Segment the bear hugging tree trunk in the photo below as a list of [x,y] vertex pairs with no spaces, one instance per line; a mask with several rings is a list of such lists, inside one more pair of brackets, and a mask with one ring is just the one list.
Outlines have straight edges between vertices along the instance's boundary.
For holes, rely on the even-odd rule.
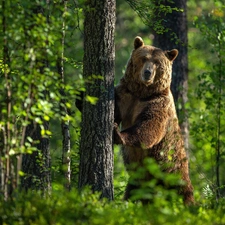
[[[131,164],[135,164],[137,168],[143,166],[144,159],[147,157],[153,157],[159,165],[163,165],[163,171],[170,173],[180,174],[185,184],[177,187],[178,193],[182,195],[184,200],[185,204],[189,204],[194,203],[193,190],[189,175],[188,161],[183,142],[178,122],[176,111],[172,94],[170,89],[172,69],[172,64],[179,52],[175,49],[168,51],[164,51],[158,48],[144,44],[142,38],[136,37],[134,41],[134,49],[128,62],[125,74],[118,85],[115,89],[115,113],[114,140],[115,144],[122,144],[123,159],[128,172]],[[124,199],[131,198],[132,190],[139,187],[128,182],[125,193]],[[148,181],[155,174],[146,175],[146,181]],[[118,129],[121,123],[121,131]]]

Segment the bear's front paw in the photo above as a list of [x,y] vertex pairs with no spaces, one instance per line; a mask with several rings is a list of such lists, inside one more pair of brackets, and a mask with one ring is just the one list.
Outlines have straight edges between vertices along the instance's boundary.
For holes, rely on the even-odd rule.
[[121,135],[118,124],[116,123],[114,123],[114,144],[123,144],[123,143]]

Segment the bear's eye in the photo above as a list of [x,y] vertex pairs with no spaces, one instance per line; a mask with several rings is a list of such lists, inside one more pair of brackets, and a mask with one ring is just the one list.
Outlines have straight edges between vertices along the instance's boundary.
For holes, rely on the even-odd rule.
[[160,63],[159,60],[155,60],[157,61],[154,61],[154,63],[157,67]]
[[147,57],[143,57],[142,60],[143,64],[144,63],[149,59]]
[[158,68],[160,67],[160,63],[157,59],[156,61],[154,61],[155,66]]

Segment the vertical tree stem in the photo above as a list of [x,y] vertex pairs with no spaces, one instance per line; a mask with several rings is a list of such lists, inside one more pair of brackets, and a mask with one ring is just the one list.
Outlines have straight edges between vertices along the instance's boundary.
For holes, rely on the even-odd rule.
[[84,30],[84,56],[83,73],[86,84],[86,95],[95,97],[97,100],[96,104],[92,104],[88,101],[84,100],[83,102],[82,123],[80,153],[79,182],[79,189],[87,185],[91,186],[93,191],[97,191],[102,193],[101,197],[105,197],[112,201],[113,197],[113,143],[112,136],[114,117],[114,61],[115,57],[114,42],[115,18],[115,10],[116,0],[110,0],[98,1],[94,0],[87,0],[85,9]]
[[[216,184],[217,186],[216,191],[216,195],[217,201],[220,197],[220,166],[221,148],[221,104],[222,88],[221,83],[222,85],[222,65],[221,54],[219,50],[219,78],[218,76],[219,82],[218,96],[217,109],[217,132],[216,153]],[[220,39],[219,41],[218,39],[219,49],[221,49]],[[218,33],[220,33],[220,30],[218,26]]]
[[6,109],[7,107],[6,123],[4,133],[5,138],[4,145],[4,150],[6,150],[2,153],[5,155],[5,169],[4,180],[5,178],[4,185],[4,196],[6,200],[7,200],[9,192],[9,186],[10,182],[12,185],[12,180],[10,180],[10,176],[12,178],[11,174],[10,173],[10,155],[9,155],[11,135],[11,93],[11,86],[10,69],[9,71],[10,63],[10,59],[8,53],[8,47],[6,29],[7,31],[6,13],[6,9],[5,0],[3,0],[2,4],[3,14],[3,18],[2,22],[3,32],[4,37],[3,40],[3,57],[4,73],[6,89]]
[[[69,190],[70,190],[71,176],[71,167],[70,150],[71,146],[70,139],[70,128],[69,130],[70,121],[68,120],[65,121],[62,117],[61,126],[63,139],[62,144],[63,144],[62,151],[62,156],[63,172],[65,169],[65,178],[66,182],[65,183],[65,187]],[[67,8],[67,0],[63,0],[64,7],[64,11],[62,17],[63,21],[62,26],[62,39],[61,48],[62,46],[61,55],[61,59],[59,73],[60,71],[62,85],[61,96],[61,101],[60,105],[62,114],[62,116],[68,115],[69,111],[66,105],[66,101],[65,98],[66,96],[64,88],[65,83],[64,70],[64,55],[65,35],[66,35],[65,30],[65,19]]]

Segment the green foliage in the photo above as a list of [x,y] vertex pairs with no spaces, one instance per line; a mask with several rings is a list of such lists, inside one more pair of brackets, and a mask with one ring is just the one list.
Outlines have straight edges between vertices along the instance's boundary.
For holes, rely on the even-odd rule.
[[[162,167],[166,165],[159,166],[155,160],[151,158],[146,158],[144,162],[144,167],[138,167],[135,164],[130,167],[133,168],[137,168],[130,173],[130,178],[129,182],[134,185],[140,187],[136,190],[132,191],[132,200],[136,200],[140,199],[145,200],[152,202],[156,205],[158,204],[163,205],[163,201],[168,201],[172,202],[175,201],[182,202],[181,197],[182,196],[178,196],[178,193],[175,187],[182,185],[181,179],[178,174],[169,174],[162,171]],[[145,177],[151,175],[152,178],[147,182]]]
[[[196,27],[200,29],[203,40],[208,44],[209,48],[207,60],[207,65],[204,72],[198,74],[198,87],[196,87],[196,96],[199,102],[198,107],[192,113],[191,125],[192,129],[191,130],[193,145],[195,145],[200,151],[193,150],[198,161],[196,162],[203,174],[205,190],[212,190],[208,193],[214,194],[212,195],[217,198],[224,194],[224,181],[225,181],[221,175],[224,171],[223,165],[224,161],[225,145],[225,131],[224,126],[225,122],[224,117],[225,101],[224,76],[225,52],[223,47],[225,43],[224,23],[225,19],[224,14],[224,7],[221,1],[217,1],[215,4],[213,9],[209,12],[200,17],[196,17],[195,21]],[[199,166],[204,164],[204,167]]]
[[[14,185],[11,183],[16,182],[15,186],[19,185],[19,174],[27,175],[22,172],[22,155],[35,152],[40,141],[36,137],[32,137],[34,130],[30,131],[27,127],[31,124],[41,129],[39,139],[52,139],[53,144],[57,134],[51,128],[56,120],[60,134],[60,124],[62,121],[67,122],[79,121],[81,117],[73,118],[72,114],[74,110],[74,101],[76,97],[83,85],[82,77],[79,75],[82,68],[79,58],[72,58],[69,51],[64,52],[62,43],[71,45],[71,39],[74,29],[76,29],[72,15],[76,10],[76,17],[80,16],[80,11],[78,6],[72,7],[71,2],[68,6],[66,12],[61,1],[48,2],[40,0],[30,1],[25,0],[17,2],[11,1],[3,1],[0,6],[0,10],[1,14],[0,19],[2,26],[0,33],[1,46],[0,57],[0,79],[1,83],[0,92],[0,141],[1,151],[0,151],[2,176],[0,189],[4,189],[3,185]],[[68,76],[71,67],[77,72],[76,76]],[[63,41],[63,29],[67,35]],[[11,173],[8,177],[2,174],[7,174]],[[62,68],[67,63],[66,69]],[[45,125],[51,123],[51,126]],[[66,78],[62,77],[66,74]],[[62,61],[65,62],[62,66]]]
[[168,28],[165,27],[163,23],[164,23],[167,14],[173,13],[171,12],[173,11],[182,11],[182,9],[178,9],[178,8],[173,6],[173,1],[168,1],[171,5],[172,6],[167,5],[162,1],[154,1],[156,0],[150,1],[146,0],[142,1],[137,1],[127,0],[127,1],[130,5],[137,13],[146,25],[150,27],[155,33],[160,34],[165,33],[163,32],[168,32]]
[[127,172],[124,166],[124,165],[121,152],[120,151],[119,146],[115,146],[114,149],[114,193],[115,191],[114,195],[115,199],[121,200],[123,197],[125,189],[126,186],[128,181],[128,177],[129,177]]
[[90,224],[103,225],[107,224],[112,225],[117,224],[121,225],[130,224],[137,225],[156,224],[175,225],[192,224],[200,225],[225,224],[225,217],[224,212],[225,208],[224,200],[220,200],[212,209],[210,201],[199,202],[199,206],[185,207],[179,203],[172,203],[165,200],[164,196],[159,200],[153,204],[143,206],[139,203],[125,202],[118,201],[110,202],[106,200],[99,200],[99,194],[94,194],[88,189],[84,190],[80,192],[74,189],[70,192],[65,191],[63,187],[59,185],[53,185],[53,190],[51,196],[46,196],[44,199],[42,195],[34,192],[25,193],[17,193],[14,198],[6,202],[2,200],[0,202],[0,220],[1,224],[8,225],[20,224],[18,225],[53,224],[61,225],[68,224],[83,224],[81,225]]

